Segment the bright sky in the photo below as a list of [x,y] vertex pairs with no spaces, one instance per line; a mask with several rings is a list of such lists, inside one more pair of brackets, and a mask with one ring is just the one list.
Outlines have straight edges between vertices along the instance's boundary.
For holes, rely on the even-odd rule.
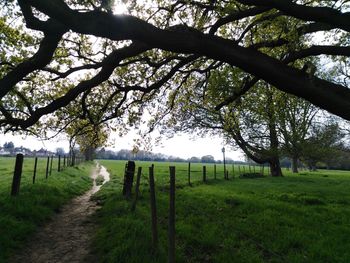
[[[222,160],[222,154],[221,150],[224,145],[221,139],[216,137],[191,139],[189,135],[183,134],[170,139],[164,139],[161,146],[153,146],[153,153],[161,153],[187,159],[193,156],[200,157],[207,155],[212,155],[217,160]],[[34,150],[39,150],[41,147],[49,150],[54,151],[59,147],[64,148],[67,152],[69,148],[68,140],[61,136],[61,138],[56,138],[49,141],[40,140],[32,136],[25,136],[6,134],[7,135],[2,134],[0,137],[0,143],[1,147],[6,142],[12,141],[16,147],[22,146]],[[127,149],[131,150],[133,146],[133,141],[134,135],[130,134],[121,138],[116,135],[118,134],[111,134],[110,144],[114,144],[106,148],[111,150],[118,151],[122,149]],[[235,160],[243,160],[243,154],[239,151],[233,151],[229,146],[225,145],[226,152],[226,156]]]
[[125,4],[121,3],[123,2],[119,0],[115,0],[114,4],[113,13],[116,14],[125,14],[127,13],[127,9]]

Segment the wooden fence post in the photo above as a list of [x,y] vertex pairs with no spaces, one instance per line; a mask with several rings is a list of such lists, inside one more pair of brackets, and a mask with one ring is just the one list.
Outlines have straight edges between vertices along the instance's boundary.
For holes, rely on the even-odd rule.
[[16,156],[15,167],[12,184],[11,195],[12,196],[17,196],[19,193],[21,177],[22,173],[23,161],[23,154],[17,154]]
[[215,163],[214,165],[214,177],[215,181],[217,178],[216,165]]
[[35,182],[37,169],[37,165],[38,157],[35,157],[34,167],[33,176],[33,185]]
[[139,192],[140,180],[142,171],[142,167],[138,167],[137,177],[136,181],[135,192],[135,196],[131,209],[131,211],[135,211],[136,205],[138,198]]
[[58,172],[62,171],[61,170],[61,166],[60,168],[61,164],[61,155],[59,155],[58,158]]
[[191,164],[189,161],[188,166],[188,185],[191,186]]
[[234,178],[235,177],[234,170],[234,164],[232,164],[232,177]]
[[63,168],[65,168],[66,164],[66,155],[64,155],[63,158]]
[[72,155],[71,166],[74,167],[75,165],[75,163],[76,159],[75,154]]
[[51,157],[50,168],[49,174],[50,176],[52,172],[53,158],[53,154]]
[[49,169],[50,158],[48,155],[47,159],[46,172],[46,179],[48,179]]
[[206,182],[206,166],[203,166],[203,182]]
[[169,195],[170,193],[169,204],[169,234],[168,232],[169,238],[169,243],[168,262],[171,263],[175,263],[175,169],[174,165],[169,167],[170,171],[170,190]]
[[240,165],[239,164],[238,169],[239,177],[241,174]]
[[130,198],[131,196],[132,191],[133,181],[135,170],[135,162],[133,161],[128,161],[125,168],[124,179],[123,191],[123,195],[127,198]]
[[151,211],[152,225],[152,235],[153,249],[156,250],[158,245],[158,241],[157,224],[157,217],[156,200],[155,193],[154,174],[154,167],[152,166],[150,167],[149,168],[149,174],[150,194]]

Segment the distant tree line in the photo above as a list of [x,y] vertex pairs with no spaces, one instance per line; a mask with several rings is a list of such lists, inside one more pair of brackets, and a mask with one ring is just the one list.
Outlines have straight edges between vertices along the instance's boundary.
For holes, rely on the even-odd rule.
[[[222,163],[222,160],[217,160],[211,155],[205,155],[201,157],[197,157],[193,156],[193,157],[187,159],[174,156],[170,156],[160,153],[154,153],[147,151],[141,150],[137,152],[133,152],[132,150],[123,149],[118,151],[106,150],[104,147],[96,151],[96,159],[126,160],[149,161],[170,162],[180,162],[203,163]],[[230,158],[226,158],[226,163],[245,163],[240,161],[235,161]]]
[[[350,146],[345,143],[342,139],[343,134],[339,129],[338,125],[330,125],[314,131],[313,135],[303,144],[303,155],[298,162],[298,166],[312,170],[319,169],[329,169],[350,170]],[[128,160],[144,161],[175,162],[208,163],[222,163],[224,160],[217,160],[211,155],[205,155],[201,157],[194,156],[187,159],[174,156],[170,156],[160,153],[155,153],[148,151],[141,150],[135,153],[131,150],[123,149],[118,151],[108,150],[104,148],[101,148],[95,152],[97,159]],[[293,164],[293,159],[289,156],[283,153],[284,151],[282,150],[280,161],[282,167],[291,168]],[[249,163],[253,165],[259,165],[248,157],[243,161],[237,161],[228,157],[225,160],[227,164],[245,164]]]

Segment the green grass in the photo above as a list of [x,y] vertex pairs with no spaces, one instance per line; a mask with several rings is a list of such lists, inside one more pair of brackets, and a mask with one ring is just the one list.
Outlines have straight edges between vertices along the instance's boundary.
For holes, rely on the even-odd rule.
[[33,158],[24,158],[23,170],[19,196],[13,197],[10,196],[15,158],[0,158],[0,262],[6,262],[7,258],[17,249],[24,245],[26,241],[43,223],[50,219],[53,214],[58,211],[61,206],[75,196],[80,195],[91,187],[91,180],[89,177],[92,166],[91,163],[82,164],[74,168],[67,168],[60,172],[57,172],[57,159],[53,164],[52,174],[45,180],[46,162],[46,158],[39,158],[36,180],[35,184],[32,183],[34,160]]
[[[192,173],[193,187],[187,186],[187,164],[175,163],[177,172],[176,207],[176,250],[177,262],[350,262],[350,172],[335,171],[302,172],[297,176],[285,171],[286,177],[280,178],[238,179],[238,175],[229,181],[223,180],[223,166],[218,167],[218,179],[214,181],[212,165],[207,165],[207,183],[202,183],[201,164],[192,164],[192,170],[200,171]],[[140,198],[134,213],[130,212],[130,203],[123,199],[121,195],[124,161],[105,161],[100,161],[111,173],[111,181],[103,186],[101,191],[95,197],[103,206],[96,216],[98,227],[94,240],[93,249],[100,262],[167,262],[167,225],[169,178],[168,163],[155,163],[155,170],[159,233],[159,247],[156,253],[151,254],[151,222],[148,186],[148,169],[150,163],[138,162],[143,168]]]

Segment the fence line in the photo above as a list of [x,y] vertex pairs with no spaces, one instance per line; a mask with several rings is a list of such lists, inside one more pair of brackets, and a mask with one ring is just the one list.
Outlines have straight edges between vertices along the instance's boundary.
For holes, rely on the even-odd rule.
[[[176,187],[175,178],[176,180],[175,166],[169,166],[169,173],[170,177],[169,186],[169,195],[168,228],[168,262],[171,263],[175,262],[175,217],[176,213],[175,208],[175,201],[176,197],[175,192]],[[154,168],[154,163],[149,168],[149,179],[150,205],[151,223],[152,243],[153,253],[156,253],[158,248],[158,236],[156,196]],[[232,168],[232,179],[234,179],[237,171],[240,178],[241,177],[246,174],[246,168],[249,173],[256,173],[256,168],[264,176],[264,165],[252,165],[245,165],[236,167],[236,173],[235,170],[235,166],[233,163]],[[201,171],[191,170],[191,164],[189,161],[187,170],[179,169],[176,171],[185,172],[185,183],[192,187],[191,173],[196,172],[202,172],[202,182],[207,183],[207,166],[203,165]],[[136,205],[140,191],[139,193],[140,181],[142,176],[141,173],[142,167],[139,165],[135,189],[135,197],[131,204],[131,211],[135,211]],[[224,180],[229,180],[229,173],[228,169],[224,169]],[[213,164],[214,176],[215,181],[217,178],[217,165]],[[124,185],[127,178],[124,177]],[[187,173],[187,183],[186,180],[186,171]],[[127,173],[127,168],[124,172]]]
[[[11,192],[11,196],[16,196],[19,194],[21,177],[22,177],[23,165],[24,159],[25,159],[23,154],[17,154],[15,163],[13,179],[12,180]],[[53,164],[53,160],[56,159],[58,160],[57,165],[57,171],[60,172],[63,170],[61,166],[61,155],[57,155],[59,156],[55,159],[54,156],[48,156],[44,158],[43,159],[44,162],[46,160],[45,177],[47,180],[50,174],[52,174]],[[36,157],[34,157],[34,165],[33,170],[32,183],[35,184],[37,176],[38,170],[38,163],[39,159],[36,155]],[[79,157],[78,159],[77,157],[77,165],[81,163],[83,159]],[[66,156],[64,156],[64,161],[66,158]]]

